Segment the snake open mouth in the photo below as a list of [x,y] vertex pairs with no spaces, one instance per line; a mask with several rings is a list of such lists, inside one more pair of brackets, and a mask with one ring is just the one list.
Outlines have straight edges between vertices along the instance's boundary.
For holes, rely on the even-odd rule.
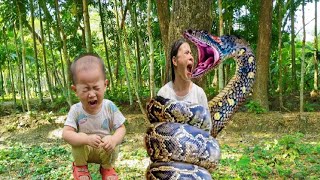
[[196,78],[201,77],[207,72],[211,69],[215,67],[221,60],[219,53],[216,48],[214,48],[213,44],[207,40],[205,36],[202,35],[204,34],[197,31],[188,30],[184,32],[184,37],[192,42],[196,45],[198,52],[198,60],[195,68],[193,69],[192,74],[192,78]]

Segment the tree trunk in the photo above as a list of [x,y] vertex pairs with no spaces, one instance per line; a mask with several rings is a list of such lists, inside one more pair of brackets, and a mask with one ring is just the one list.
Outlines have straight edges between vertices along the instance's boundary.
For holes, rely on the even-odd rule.
[[[60,13],[59,9],[58,0],[55,0],[55,11],[57,20],[57,24],[58,32],[60,32],[61,33],[60,40],[62,39],[63,52],[63,58],[66,65],[66,67],[62,70],[64,71],[67,78],[66,79],[65,90],[67,94],[67,101],[70,107],[71,107],[72,103],[71,99],[70,88],[69,88],[71,80],[71,75],[69,71],[68,70],[71,64],[68,56],[66,44],[66,36],[63,29],[60,17]],[[61,37],[62,35],[62,38]]]
[[64,69],[65,69],[65,64],[63,60],[63,56],[60,48],[59,50],[59,55],[61,63],[61,67],[62,71],[60,72],[62,72],[63,82],[63,86],[66,90],[67,86],[67,83],[66,80],[67,82],[66,78],[67,74],[66,76]]
[[[121,57],[120,53],[121,49],[120,44],[121,43],[120,40],[118,33],[120,32],[117,31],[113,31],[113,36],[111,37],[114,37],[114,41],[118,43],[116,43],[116,47],[118,50],[116,52],[116,61],[115,74],[116,80],[122,79],[119,76],[119,69],[121,65]],[[117,10],[117,4],[116,2],[118,1],[114,1],[115,3],[114,7],[115,9],[115,13],[114,11],[116,18],[116,25],[115,29],[117,29],[119,26],[119,17],[118,13],[119,13]]]
[[[40,68],[38,58],[37,46],[36,42],[36,38],[35,34],[36,34],[35,30],[34,19],[34,1],[32,0],[30,0],[31,18],[32,31],[33,47],[34,51],[34,55],[36,66],[36,78],[37,76],[36,82],[38,90],[40,103],[43,104],[43,96],[41,87],[40,72]],[[41,38],[42,39],[41,43],[43,43],[43,39]]]
[[8,89],[7,85],[8,86],[7,84],[8,82],[6,75],[6,73],[4,73],[3,79],[4,79],[3,83],[4,81],[3,85],[4,83],[4,94],[9,94]]
[[305,11],[304,13],[305,0],[303,0],[302,5],[302,18],[303,34],[302,45],[301,62],[301,71],[300,88],[300,115],[301,119],[303,119],[304,105],[304,85],[305,61],[305,44],[306,38],[305,21]]
[[271,46],[270,48],[271,40],[272,18],[272,0],[265,0],[260,2],[260,6],[259,25],[258,34],[257,53],[256,57],[257,61],[257,70],[255,82],[253,88],[253,99],[261,105],[264,109],[269,110],[268,91],[268,84],[269,68],[270,54]]
[[24,92],[22,86],[23,79],[22,74],[22,61],[19,54],[18,42],[16,30],[17,29],[16,24],[15,22],[14,25],[13,29],[14,33],[14,40],[15,48],[17,56],[18,62],[18,89],[20,93],[20,97],[21,101],[22,111],[25,112],[25,99]]
[[0,87],[1,87],[0,91],[0,95],[3,101],[4,101],[4,91],[5,93],[4,88],[4,79],[1,65],[0,63],[0,81],[1,79],[0,83]]
[[83,0],[83,12],[84,22],[85,32],[86,46],[87,52],[93,52],[93,50],[91,36],[90,23],[88,9],[88,4],[87,0]]
[[[225,23],[227,23],[225,27],[226,27],[224,32],[228,32],[225,34],[232,34],[233,30],[233,21],[234,7],[232,6],[228,8],[228,14],[231,14],[227,16],[229,17],[225,20]],[[224,81],[224,85],[226,85],[232,77],[230,69],[232,68],[233,64],[234,64],[236,63],[231,64],[227,63],[229,64],[224,64],[224,78],[223,76]]]
[[[120,53],[123,64],[126,80],[126,82],[128,89],[129,102],[130,106],[133,105],[133,99],[131,91],[131,82],[130,80],[128,71],[126,63],[126,58],[124,54],[125,49],[124,48],[122,42],[123,41],[121,37],[123,37],[123,33],[122,31],[124,30],[119,29],[120,33],[119,31],[119,35],[120,45],[119,43],[120,49]],[[127,58],[129,58],[128,56]]]
[[[60,87],[63,88],[63,84],[60,79],[58,74],[57,61],[53,52],[53,48],[51,38],[51,34],[49,21],[46,21],[46,25],[48,40],[49,47],[50,49],[50,54],[53,64],[53,78],[54,80],[52,81],[53,87],[58,87],[57,83]],[[56,93],[58,93],[55,89],[57,88],[54,88],[53,93],[56,97],[57,98],[58,98],[58,94]]]
[[[142,103],[139,95],[137,84],[137,80],[134,80],[132,73],[132,71],[129,71],[130,75],[133,79],[133,81],[136,81],[133,84],[134,91],[140,108],[141,112],[144,116],[144,118],[147,118],[147,115],[145,111],[145,107]],[[124,25],[123,29],[124,39],[124,43],[126,54],[127,59],[128,57],[129,63],[129,67],[131,63],[132,64],[134,63],[130,62],[130,59],[132,59],[130,53],[129,45],[126,31]]]
[[[183,32],[188,29],[194,29],[205,30],[209,32],[212,26],[212,1],[210,0],[177,0],[173,1],[172,10],[170,21],[168,33],[168,47],[170,47],[172,43],[181,37]],[[165,69],[171,69],[171,60],[167,58],[166,66],[170,66]],[[192,46],[192,50],[194,57],[198,57],[195,47],[191,45]],[[171,77],[171,70],[170,73],[167,74],[170,79]]]
[[319,96],[318,87],[318,77],[319,73],[318,66],[318,39],[317,32],[318,34],[317,27],[317,1],[315,1],[315,18],[314,41],[314,72],[314,78],[313,93],[311,93],[312,97],[317,97]]
[[[13,72],[12,68],[13,68],[10,62],[11,58],[8,57],[9,54],[8,50],[7,39],[6,30],[4,26],[3,28],[3,38],[5,49],[5,59],[6,59],[8,64],[8,68],[9,76],[11,84],[12,97],[14,101],[14,110],[16,107],[17,103],[16,99],[15,84],[13,76]],[[1,68],[0,69],[2,78],[0,79],[4,80],[3,79]],[[2,89],[0,90],[3,90],[3,86],[2,85]],[[4,85],[2,83],[0,84]],[[1,91],[0,92],[1,95]]]
[[[50,11],[47,6],[47,4],[45,0],[40,0],[38,1],[45,15],[46,21],[48,23],[53,24],[54,20],[50,13]],[[54,33],[53,33],[56,38],[59,39],[60,35],[59,35],[60,33],[57,28],[52,28],[52,29]],[[53,27],[55,27],[54,25]]]
[[[50,54],[53,64],[53,79],[52,81],[53,87],[57,87],[58,86],[56,82],[61,82],[58,75],[57,62],[57,61],[54,55],[53,50],[51,38],[51,33],[50,28],[49,21],[46,21],[46,29],[48,38],[48,42],[50,50]],[[57,88],[54,88],[53,93],[56,97],[57,99],[58,97],[58,95],[56,90],[55,89]],[[60,87],[63,87],[63,85],[64,84],[60,83]]]
[[23,79],[23,83],[24,87],[23,88],[26,100],[27,110],[29,113],[30,111],[29,94],[29,89],[27,80],[26,65],[26,51],[24,41],[24,35],[22,23],[22,16],[20,8],[20,6],[17,0],[16,1],[18,11],[19,25],[20,34],[21,38],[22,52],[22,67]]
[[53,97],[52,87],[51,82],[49,76],[47,60],[46,55],[45,41],[44,34],[43,26],[42,15],[40,5],[39,6],[39,11],[40,27],[40,32],[42,41],[41,46],[42,44],[43,58],[44,66],[45,70],[46,80],[47,84],[50,97],[50,100],[52,104],[54,98]]
[[149,41],[149,47],[150,51],[149,54],[150,61],[149,65],[150,71],[150,98],[153,98],[155,95],[155,91],[154,74],[154,52],[153,41],[153,37],[151,27],[151,9],[152,7],[151,0],[148,0],[147,16],[148,22],[147,26]]
[[[170,16],[169,1],[167,0],[158,0],[156,1],[157,5],[157,13],[159,21],[160,27],[161,36],[162,42],[164,49],[166,59],[169,59],[170,49],[169,51],[170,46],[168,42],[168,33],[170,20]],[[166,62],[170,64],[169,65],[166,65],[165,73],[162,81],[164,82],[168,82],[170,78],[169,74],[171,74],[170,63],[170,61],[168,61]]]
[[[126,64],[126,60],[124,54],[124,50],[122,42],[123,32],[125,30],[121,29],[125,26],[120,26],[119,21],[117,6],[116,0],[115,0],[115,4],[116,20],[117,27],[118,31],[117,35],[119,40],[120,58],[121,59],[122,59],[124,70],[126,78],[126,81],[128,89],[129,101],[130,105],[134,104],[133,103],[133,98],[131,92],[131,86],[130,84],[131,82],[129,78],[129,75]],[[125,16],[126,15],[123,15],[123,19]]]
[[137,23],[136,3],[134,1],[129,8],[129,9],[131,16],[131,21],[133,22],[135,39],[136,47],[136,54],[137,58],[136,65],[136,77],[138,84],[138,89],[139,89],[144,85],[142,85],[141,66],[140,46],[139,41],[140,43],[139,36],[139,29]]
[[114,86],[114,83],[112,73],[109,57],[108,47],[106,41],[106,33],[105,28],[106,28],[104,24],[104,18],[105,20],[104,16],[105,17],[102,9],[101,0],[99,0],[99,9],[101,25],[103,38],[104,45],[105,51],[105,53],[107,64],[110,80],[111,86],[111,92]]
[[292,83],[293,91],[294,93],[296,89],[297,91],[297,81],[296,70],[295,49],[295,32],[294,28],[295,18],[294,19],[295,13],[295,9],[294,0],[291,0],[290,14],[291,18],[291,55],[292,73]]
[[[13,67],[10,62],[10,58],[8,58],[8,67],[9,75],[11,83],[12,99],[13,97],[14,105],[14,110],[17,106],[16,92],[15,85],[13,71]],[[7,50],[7,47],[6,48]]]
[[[219,17],[219,36],[225,35],[224,34],[223,20],[222,7],[222,0],[218,0]],[[222,62],[218,67],[218,88],[220,92],[224,87],[224,77],[223,72],[224,66]]]
[[283,77],[282,70],[283,72],[282,59],[282,19],[283,21],[282,13],[283,1],[281,0],[277,0],[278,10],[278,52],[279,52],[278,56],[279,78],[278,82],[279,98],[279,105],[280,111],[284,108],[283,99]]
[[37,39],[39,42],[40,44],[42,41],[42,40],[38,34],[33,30],[32,26],[30,26],[30,25],[26,19],[22,19],[24,24],[23,25],[32,33],[30,34],[34,33],[35,39]]

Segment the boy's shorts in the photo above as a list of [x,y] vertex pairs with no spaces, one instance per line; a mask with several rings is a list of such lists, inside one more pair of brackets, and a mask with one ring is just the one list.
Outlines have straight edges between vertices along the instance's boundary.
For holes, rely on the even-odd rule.
[[113,167],[118,156],[119,150],[119,146],[116,146],[114,151],[110,152],[106,152],[102,147],[96,148],[94,148],[88,145],[83,145],[85,146],[72,146],[72,157],[73,155],[75,165],[78,166],[86,165],[89,163],[93,163],[100,164],[103,168],[107,169]]

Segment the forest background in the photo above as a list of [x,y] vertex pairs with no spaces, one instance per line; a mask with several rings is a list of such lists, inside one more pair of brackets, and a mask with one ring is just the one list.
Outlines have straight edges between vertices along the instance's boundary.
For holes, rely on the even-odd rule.
[[[320,109],[319,96],[319,43],[317,1],[299,0],[241,0],[237,1],[223,0],[214,1],[204,0],[150,0],[146,1],[118,0],[111,1],[101,0],[64,1],[24,0],[0,0],[0,90],[1,142],[6,147],[12,147],[7,151],[0,151],[0,161],[7,162],[0,165],[0,172],[6,176],[12,171],[15,177],[29,177],[36,173],[38,167],[46,173],[57,167],[38,166],[33,162],[34,169],[26,172],[8,168],[10,163],[14,164],[19,157],[8,159],[8,155],[20,149],[22,153],[31,149],[36,155],[41,146],[33,147],[34,142],[27,146],[11,142],[5,134],[16,133],[48,123],[60,126],[56,121],[59,115],[65,115],[72,104],[78,101],[75,95],[70,90],[70,64],[75,57],[84,52],[93,52],[99,54],[105,62],[109,84],[105,97],[115,102],[125,114],[140,114],[136,125],[145,124],[145,105],[170,78],[170,62],[167,57],[171,43],[181,36],[183,29],[198,29],[205,30],[217,36],[227,34],[237,35],[249,42],[256,55],[257,63],[257,75],[252,95],[241,108],[241,112],[254,113],[253,120],[263,116],[269,116],[273,113],[289,113],[297,121],[303,122],[309,126],[313,116],[317,121],[317,115],[307,113],[317,113]],[[195,82],[205,89],[209,100],[219,93],[235,72],[236,64],[231,58],[213,72]],[[58,154],[66,149],[44,149],[45,152],[53,151]],[[196,48],[192,47],[195,59],[197,55]],[[146,154],[140,149],[138,153]],[[234,176],[244,177],[238,173]],[[288,176],[294,176],[292,171]]]

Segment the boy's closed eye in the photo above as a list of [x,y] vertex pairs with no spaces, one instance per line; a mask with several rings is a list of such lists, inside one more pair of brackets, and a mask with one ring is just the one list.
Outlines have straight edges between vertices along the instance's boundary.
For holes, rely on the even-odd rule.
[[84,87],[82,91],[84,92],[88,92],[89,90],[88,86],[87,88],[86,86],[85,89]]

